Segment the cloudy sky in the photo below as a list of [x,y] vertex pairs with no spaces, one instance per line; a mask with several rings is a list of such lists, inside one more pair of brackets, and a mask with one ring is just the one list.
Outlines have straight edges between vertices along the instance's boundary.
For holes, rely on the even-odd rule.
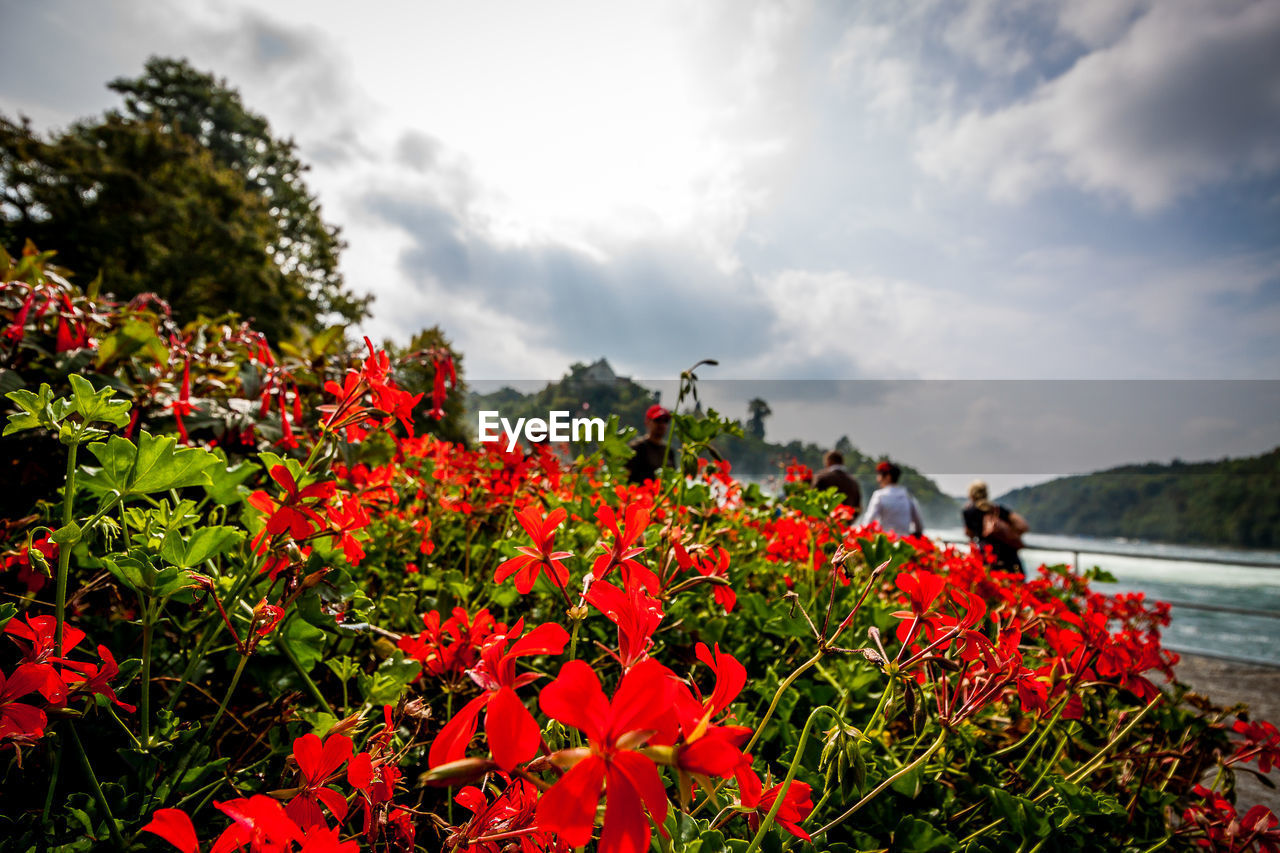
[[[378,294],[368,333],[400,339],[438,322],[464,351],[468,377],[497,380],[557,377],[569,362],[607,356],[620,372],[643,378],[669,377],[699,358],[719,358],[718,377],[740,379],[1272,379],[1280,370],[1280,0],[1001,0],[894,2],[386,2],[367,7],[321,2],[151,4],[0,0],[8,35],[0,108],[54,128],[114,105],[106,80],[138,73],[149,54],[180,55],[229,79],[278,132],[297,138],[328,218],[345,229],[347,282]],[[1263,450],[1280,440],[1253,423],[1191,449],[1191,457]],[[776,419],[783,433],[805,434],[805,424]],[[1187,453],[1178,446],[1152,448],[1152,458]]]

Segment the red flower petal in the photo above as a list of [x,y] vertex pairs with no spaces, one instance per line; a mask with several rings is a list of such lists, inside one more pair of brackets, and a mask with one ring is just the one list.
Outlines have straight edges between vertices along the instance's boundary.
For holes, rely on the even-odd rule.
[[494,759],[503,770],[509,772],[517,765],[530,760],[536,756],[541,739],[540,727],[511,687],[501,687],[488,704],[486,714],[486,730],[490,751]]
[[603,742],[606,735],[610,712],[609,704],[601,688],[599,679],[589,665],[582,661],[574,660],[566,663],[555,680],[542,689],[539,698],[540,707],[547,715],[565,724],[583,730],[592,741]]
[[159,836],[185,853],[197,853],[199,846],[195,828],[189,816],[181,810],[172,808],[164,808],[156,811],[151,822],[143,827],[142,831],[150,832]]
[[548,791],[539,800],[536,811],[537,824],[541,829],[553,831],[566,843],[572,847],[584,847],[592,838],[597,806],[605,775],[605,763],[598,757],[588,756],[573,767]]
[[465,706],[445,725],[432,744],[429,753],[429,764],[431,768],[463,758],[477,727],[479,713],[489,701],[493,694],[485,693],[472,700]]

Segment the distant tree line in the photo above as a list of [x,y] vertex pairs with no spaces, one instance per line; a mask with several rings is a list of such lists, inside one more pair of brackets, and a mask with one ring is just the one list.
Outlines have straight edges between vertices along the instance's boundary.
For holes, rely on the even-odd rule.
[[[547,411],[568,410],[576,417],[618,415],[621,426],[643,431],[645,409],[661,400],[658,394],[625,377],[616,376],[606,360],[602,359],[590,365],[574,363],[560,380],[551,382],[537,392],[525,394],[509,387],[487,394],[470,394],[467,420],[474,425],[475,413],[483,409],[499,411],[508,419],[546,416]],[[765,437],[765,420],[773,413],[768,403],[759,397],[748,401],[743,436],[720,436],[713,447],[730,462],[735,475],[761,479],[775,476],[781,480],[787,466],[794,461],[819,469],[825,452],[833,448],[841,452],[852,475],[859,481],[865,502],[875,488],[875,466],[880,460],[861,453],[847,436],[842,436],[832,448],[795,440],[785,443],[769,442]],[[959,526],[960,522],[957,500],[943,493],[934,482],[915,469],[897,460],[903,469],[902,483],[915,495],[929,525]]]
[[1261,456],[1212,462],[1132,465],[1086,475],[1067,477],[1009,492],[1000,499],[1028,517],[1035,531],[1103,537],[1123,537],[1182,544],[1196,544],[1256,548],[1280,548],[1280,447]]

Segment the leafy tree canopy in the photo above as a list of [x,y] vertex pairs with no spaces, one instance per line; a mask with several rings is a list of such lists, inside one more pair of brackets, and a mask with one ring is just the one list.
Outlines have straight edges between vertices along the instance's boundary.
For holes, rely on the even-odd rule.
[[357,321],[368,315],[369,296],[359,297],[344,288],[337,263],[342,244],[337,228],[322,221],[319,205],[302,180],[307,167],[297,158],[295,142],[274,137],[265,118],[247,109],[228,83],[193,68],[183,60],[152,58],[139,78],[114,80],[109,87],[124,95],[124,107],[42,139],[25,120],[0,119],[0,242],[16,250],[26,238],[41,246],[58,246],[60,261],[76,269],[103,273],[104,288],[124,297],[153,291],[168,299],[181,320],[233,311],[255,318],[255,325],[274,339],[288,338],[298,329],[316,330],[328,320]]

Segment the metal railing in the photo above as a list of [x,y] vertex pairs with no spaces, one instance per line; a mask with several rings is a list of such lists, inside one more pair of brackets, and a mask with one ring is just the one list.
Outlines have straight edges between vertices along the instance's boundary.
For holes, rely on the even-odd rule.
[[[1226,565],[1245,568],[1257,568],[1280,569],[1280,564],[1259,561],[1237,560],[1219,557],[1180,556],[1150,552],[1142,553],[1101,548],[1087,548],[1056,546],[1045,546],[1027,543],[1022,550],[1068,553],[1073,555],[1073,566],[1080,571],[1082,554],[1123,557],[1142,560],[1161,560],[1173,562],[1187,562]],[[1235,607],[1160,598],[1175,608],[1280,619],[1280,610],[1269,610]],[[948,537],[934,537],[935,541],[951,545],[968,546],[971,540]]]
[[[1110,556],[1143,560],[1160,560],[1174,562],[1192,562],[1248,568],[1280,569],[1280,564],[1208,556],[1204,557],[1180,556],[1150,552],[1142,553],[1102,548],[1087,548],[1041,545],[1027,543],[1023,550],[1072,554],[1074,566],[1078,572],[1082,566],[1081,555]],[[1280,610],[1268,610],[1174,600],[1162,597],[1158,599],[1177,609],[1275,619],[1280,619]],[[1188,653],[1240,663],[1280,669],[1279,662],[1187,647],[1166,642],[1165,646],[1175,651]],[[933,537],[934,541],[950,545],[967,546],[971,540],[950,537]]]
[[[1245,568],[1273,569],[1280,570],[1280,562],[1228,558],[1209,555],[1202,556],[1174,555],[1155,552],[1136,552],[1129,550],[1071,546],[1039,545],[1027,542],[1022,550],[1043,551],[1073,554],[1073,564],[1079,566],[1081,554],[1122,557],[1180,562],[1188,562],[1224,565]],[[939,542],[956,545],[968,545],[970,540],[950,537],[929,537]]]

